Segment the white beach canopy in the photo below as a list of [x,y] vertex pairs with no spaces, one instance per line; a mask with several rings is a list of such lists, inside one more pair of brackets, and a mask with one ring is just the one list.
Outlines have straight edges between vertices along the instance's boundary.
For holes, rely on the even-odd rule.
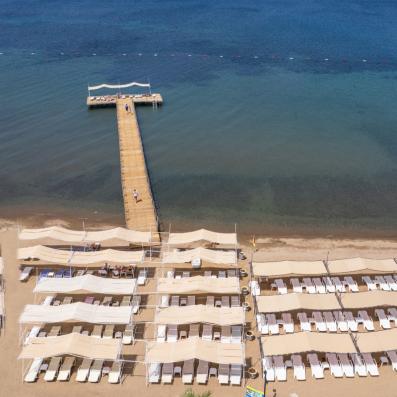
[[45,305],[26,305],[19,319],[19,324],[30,324],[74,322],[80,322],[96,324],[130,324],[132,316],[132,306],[125,306],[117,307],[97,305],[88,304],[83,302],[75,302],[77,303],[66,304],[57,306]]
[[178,293],[182,294],[191,293],[204,293],[227,294],[239,294],[240,292],[239,280],[237,277],[221,278],[216,278],[200,276],[193,276],[193,277],[177,279],[175,278],[159,278],[157,282],[157,293]]
[[357,334],[357,344],[359,348],[362,353],[374,353],[379,352],[392,351],[397,349],[397,328],[394,328],[390,330],[385,330],[373,332],[369,332],[361,333]]
[[146,363],[169,363],[180,362],[192,359],[197,359],[220,364],[244,364],[244,350],[242,344],[232,343],[228,344],[211,341],[205,341],[198,337],[190,338],[171,343],[152,342],[148,342],[147,346],[145,359]]
[[211,263],[222,264],[235,264],[237,260],[236,252],[232,250],[227,251],[206,249],[207,248],[200,247],[189,250],[179,251],[174,251],[164,252],[162,262],[165,263],[187,263],[193,260],[198,259],[206,261]]
[[243,324],[245,321],[245,315],[242,307],[217,307],[202,305],[193,305],[191,306],[172,306],[164,308],[159,308],[156,310],[154,322],[157,324],[172,324],[176,325],[198,323],[203,323],[214,324],[223,326]]
[[319,260],[315,261],[288,261],[266,262],[252,262],[253,273],[255,277],[267,277],[271,278],[278,277],[288,277],[305,276],[303,275],[311,276],[315,276],[326,275],[327,271],[323,261]]
[[93,90],[97,90],[105,88],[113,89],[117,89],[133,87],[135,86],[140,87],[144,87],[149,88],[151,87],[150,83],[146,83],[130,82],[131,83],[121,84],[106,84],[106,83],[94,86],[88,86],[89,91]]
[[281,312],[285,312],[302,309],[309,310],[337,310],[341,308],[335,294],[312,294],[290,293],[288,294],[279,295],[257,296],[256,300],[259,313]]
[[108,339],[98,338],[77,333],[72,333],[64,335],[48,338],[31,338],[29,344],[24,346],[18,358],[21,359],[47,358],[57,356],[69,355],[94,359],[111,360],[117,360],[121,347],[121,339]]
[[60,242],[64,242],[70,244],[95,243],[96,242],[104,244],[107,243],[114,243],[115,245],[124,244],[148,244],[151,240],[151,233],[131,230],[119,227],[106,230],[94,231],[76,231],[57,226],[50,227],[37,229],[23,229],[19,234],[19,239],[23,241],[38,241],[47,240],[53,243]]
[[354,353],[357,352],[350,336],[346,334],[337,334],[310,332],[297,332],[297,333],[274,336],[266,337],[261,338],[262,349],[265,356],[282,355],[288,355],[297,353],[314,352]]
[[347,309],[372,308],[377,307],[386,307],[397,306],[397,292],[393,292],[377,290],[375,291],[370,291],[355,293],[342,294],[341,299],[343,307]]
[[144,251],[136,251],[107,249],[98,251],[87,251],[89,252],[64,250],[56,249],[40,245],[23,248],[18,248],[18,259],[23,260],[36,259],[46,263],[51,263],[71,266],[75,265],[76,266],[80,265],[82,266],[97,265],[106,262],[121,264],[130,264],[136,262],[142,262],[144,257]]
[[328,261],[328,266],[330,274],[355,274],[388,273],[393,273],[397,272],[397,264],[394,259],[371,259],[356,257],[357,258],[344,259],[338,260]]
[[57,293],[80,294],[90,293],[118,295],[131,295],[134,293],[136,286],[136,279],[120,279],[104,278],[91,275],[85,275],[69,278],[42,278],[32,291],[35,293]]
[[206,241],[217,244],[224,245],[237,245],[237,233],[219,233],[211,231],[204,229],[200,229],[195,231],[184,233],[169,233],[168,244],[173,245],[182,245],[189,244],[200,241]]

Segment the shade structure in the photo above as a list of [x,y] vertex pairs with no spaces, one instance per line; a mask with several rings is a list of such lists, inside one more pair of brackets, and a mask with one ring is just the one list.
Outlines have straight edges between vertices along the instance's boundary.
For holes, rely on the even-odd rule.
[[290,293],[288,294],[280,295],[258,296],[256,297],[258,312],[265,313],[286,312],[300,309],[307,310],[337,310],[341,308],[335,294],[312,294]]
[[118,295],[131,295],[134,293],[136,285],[136,279],[120,279],[104,278],[91,275],[85,275],[69,278],[42,278],[32,292],[39,293],[57,293],[80,294],[90,293]]
[[236,252],[231,250],[227,251],[206,249],[207,248],[199,247],[194,249],[181,251],[176,251],[164,252],[162,262],[165,263],[187,263],[193,260],[198,259],[206,261],[211,263],[222,264],[235,264],[237,259],[236,256]]
[[226,294],[239,294],[240,292],[239,280],[237,277],[221,278],[216,278],[200,276],[191,277],[178,279],[174,278],[159,278],[157,283],[157,292],[162,293],[178,293],[182,294],[191,293],[203,293]]
[[165,324],[176,325],[198,323],[208,323],[223,326],[243,324],[245,321],[245,315],[242,307],[218,307],[202,305],[194,305],[190,306],[172,306],[164,308],[157,308],[154,321],[157,324]]
[[397,306],[397,292],[382,291],[379,290],[375,291],[370,291],[355,293],[342,294],[341,297],[342,304],[344,308],[349,309],[371,308],[378,307],[384,307]]
[[357,257],[355,258],[338,260],[328,261],[328,266],[330,274],[352,274],[391,273],[397,273],[397,264],[392,258],[388,259],[370,259]]
[[271,278],[278,277],[294,277],[307,275],[308,276],[317,276],[326,275],[327,271],[323,261],[320,260],[316,261],[288,261],[266,262],[252,262],[253,273],[255,277],[267,277]]
[[77,333],[73,333],[65,335],[47,338],[31,338],[29,344],[24,346],[18,358],[23,359],[45,358],[57,356],[69,355],[94,359],[115,360],[118,358],[121,347],[121,339],[109,339],[97,338]]
[[176,342],[148,342],[147,346],[145,359],[146,363],[170,363],[179,362],[192,359],[197,359],[220,364],[244,364],[244,352],[243,345],[238,343],[229,343],[229,344],[212,341],[205,341],[198,337],[187,338]]
[[132,316],[132,306],[126,306],[118,307],[94,305],[81,302],[56,306],[46,305],[26,305],[20,317],[19,322],[23,324],[61,323],[67,323],[80,322],[98,324],[130,324]]
[[4,269],[4,262],[2,257],[0,257],[0,277],[3,273]]
[[373,332],[365,333],[361,333],[357,334],[357,344],[359,348],[362,353],[372,353],[389,351],[397,349],[397,328],[392,328],[394,329]]
[[48,240],[54,243],[59,242],[64,242],[70,244],[78,244],[92,242],[106,243],[108,242],[118,244],[122,243],[133,244],[150,243],[151,239],[151,231],[145,232],[131,230],[119,227],[106,230],[96,231],[76,231],[57,226],[53,226],[51,227],[36,229],[23,229],[19,234],[19,239],[22,240],[33,241]]
[[129,82],[131,83],[121,84],[108,84],[104,83],[99,85],[93,86],[88,86],[88,89],[91,90],[97,90],[105,88],[113,89],[117,89],[133,87],[135,86],[142,87],[150,88],[151,87],[150,83],[145,83],[133,82]]
[[105,262],[121,264],[130,264],[136,262],[142,262],[144,257],[144,251],[138,251],[106,249],[105,250],[84,252],[82,251],[73,251],[56,249],[40,245],[23,248],[18,249],[18,259],[21,260],[37,259],[45,263],[57,264],[71,266],[96,266]]
[[237,245],[237,233],[219,233],[211,231],[204,229],[200,229],[195,231],[184,233],[169,233],[168,244],[173,245],[184,245],[189,244],[200,241],[206,241],[217,244],[224,245]]
[[265,356],[282,355],[288,355],[297,353],[314,352],[354,353],[357,352],[351,338],[348,334],[337,334],[310,332],[299,332],[297,333],[266,337],[261,338],[262,349]]

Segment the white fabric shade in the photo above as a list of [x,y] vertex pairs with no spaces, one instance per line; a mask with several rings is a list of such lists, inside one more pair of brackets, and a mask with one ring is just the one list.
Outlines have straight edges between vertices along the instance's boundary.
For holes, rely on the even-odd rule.
[[268,277],[272,278],[277,277],[295,277],[304,275],[311,276],[317,276],[326,275],[327,271],[323,261],[317,260],[319,261],[288,261],[266,262],[252,262],[253,273],[255,277]]
[[217,244],[226,245],[237,245],[237,233],[219,233],[211,231],[204,229],[200,229],[195,231],[184,233],[169,233],[168,244],[173,245],[181,245],[193,243],[199,241],[206,241]]
[[397,327],[392,329],[373,332],[369,332],[361,333],[357,334],[357,344],[359,348],[362,353],[372,353],[390,351],[397,349]]
[[370,291],[355,293],[342,294],[341,297],[342,304],[344,308],[349,309],[372,308],[376,307],[397,306],[397,292],[393,292],[377,290],[375,291]]
[[216,250],[207,249],[202,247],[199,247],[194,249],[182,251],[171,251],[163,253],[163,263],[187,263],[193,260],[198,259],[206,261],[211,263],[222,264],[235,264],[237,259],[236,258],[236,252],[233,250],[228,251]]
[[394,259],[370,259],[358,257],[354,258],[328,261],[328,267],[331,274],[360,274],[383,273],[393,273],[397,272],[397,264]]
[[118,85],[112,84],[106,84],[106,83],[94,86],[88,86],[88,89],[91,90],[98,90],[103,88],[116,89],[127,88],[135,86],[142,87],[150,88],[150,83],[146,83],[130,82],[131,83],[121,84],[116,84]]
[[136,279],[122,279],[104,278],[91,275],[85,275],[69,278],[42,278],[32,292],[39,293],[57,293],[80,294],[90,293],[118,295],[131,295],[134,293],[136,285]]
[[67,304],[57,306],[45,305],[26,305],[23,312],[20,317],[19,322],[22,324],[61,323],[74,322],[80,322],[98,324],[128,324],[131,322],[133,306],[127,306],[115,307],[89,304],[82,302]]

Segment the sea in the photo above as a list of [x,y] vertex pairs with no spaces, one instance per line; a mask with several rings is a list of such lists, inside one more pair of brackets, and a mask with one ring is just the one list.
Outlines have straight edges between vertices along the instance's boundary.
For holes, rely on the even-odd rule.
[[99,223],[120,225],[124,223],[115,109],[86,109],[87,85],[106,83],[150,82],[153,92],[160,92],[165,100],[162,108],[142,107],[137,109],[148,168],[162,229],[175,231],[207,227],[217,230],[274,236],[380,236],[395,237],[397,224],[397,2],[357,0],[175,0],[118,1],[1,0],[0,12],[0,218],[22,222],[32,218],[38,223],[51,219],[66,219],[90,227]]

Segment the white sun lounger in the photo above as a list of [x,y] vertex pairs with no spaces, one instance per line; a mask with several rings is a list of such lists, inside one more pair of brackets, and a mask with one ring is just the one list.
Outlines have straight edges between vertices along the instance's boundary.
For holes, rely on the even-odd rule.
[[171,296],[171,301],[170,305],[173,306],[179,306],[180,297],[178,296]]
[[277,322],[275,314],[272,314],[270,313],[265,315],[266,321],[268,325],[269,330],[269,334],[274,335],[279,334],[279,326]]
[[200,324],[190,324],[189,329],[189,338],[197,336],[198,338],[200,329]]
[[263,359],[263,366],[264,374],[263,376],[266,381],[270,381],[271,382],[275,380],[275,370],[274,366],[273,357],[271,356],[265,356]]
[[149,374],[148,376],[149,378],[149,383],[158,383],[160,382],[161,368],[161,364],[157,363],[151,363],[148,370]]
[[300,282],[298,278],[291,278],[290,281],[294,293],[301,293],[303,292],[303,288],[301,283]]
[[48,368],[44,376],[44,380],[48,382],[53,381],[54,381],[57,375],[59,368],[61,364],[62,358],[60,357],[52,357],[49,364]]
[[372,376],[379,376],[379,372],[378,367],[371,354],[369,353],[363,353],[362,356],[366,366],[368,373]]
[[174,272],[173,270],[169,270],[168,272],[167,270],[167,278],[174,278],[175,273]]
[[114,334],[114,328],[115,328],[114,324],[107,324],[105,327],[103,334],[103,338],[106,339],[112,339]]
[[297,314],[298,319],[300,322],[300,327],[301,331],[311,331],[311,325],[310,321],[309,321],[306,313],[302,312]]
[[316,293],[316,289],[313,283],[312,282],[311,278],[303,278],[303,286],[308,293],[310,294],[314,294]]
[[191,360],[184,361],[183,365],[182,374],[182,382],[185,384],[189,384],[193,383],[194,365],[194,359],[189,359]]
[[28,344],[31,338],[37,337],[40,331],[41,327],[39,326],[33,326],[29,333],[26,337],[24,341],[25,346],[27,344]]
[[137,285],[144,286],[147,278],[147,271],[145,270],[140,270],[138,274],[137,283]]
[[294,324],[292,319],[292,315],[289,313],[282,313],[281,318],[282,316],[282,321],[285,334],[286,333],[293,333],[294,331]]
[[76,377],[76,381],[80,382],[84,382],[86,381],[90,371],[90,368],[92,364],[93,360],[88,358],[85,358],[82,363],[77,372]]
[[332,313],[327,311],[328,312],[323,312],[323,316],[325,320],[326,327],[329,332],[337,332],[337,324],[334,317]]
[[322,312],[317,311],[312,313],[312,316],[314,320],[316,330],[320,332],[326,332],[327,330],[327,326],[321,313]]
[[395,371],[397,371],[397,353],[394,349],[393,351],[387,351],[386,353],[390,360],[392,365],[392,369]]
[[156,338],[157,342],[165,342],[166,340],[166,325],[163,325],[161,324],[157,326],[157,336]]
[[359,292],[359,289],[357,284],[351,276],[346,276],[344,279],[345,283],[347,286],[350,292]]
[[377,290],[377,286],[375,282],[368,276],[363,276],[362,279],[365,283],[367,285],[367,289],[368,291],[372,291]]
[[388,311],[389,315],[389,319],[390,321],[394,321],[396,327],[397,323],[397,309],[395,308],[389,308]]
[[198,384],[206,384],[208,380],[209,365],[207,361],[199,360],[198,366],[197,369],[197,373],[196,380]]
[[37,378],[40,371],[40,368],[43,362],[43,359],[41,358],[38,358],[34,359],[28,371],[25,376],[24,381],[29,383],[34,382],[35,382]]
[[342,293],[346,292],[345,286],[344,286],[339,278],[340,277],[331,277],[331,280],[335,287],[336,292],[338,292]]
[[386,315],[384,310],[382,309],[375,309],[375,314],[377,317],[379,321],[380,326],[384,329],[390,329],[391,327],[390,321],[388,317]]
[[275,376],[278,381],[286,381],[287,379],[287,373],[286,366],[285,364],[282,356],[274,356],[273,359],[274,360]]
[[369,374],[368,373],[367,369],[360,355],[356,353],[354,353],[350,355],[352,359],[355,373],[359,375],[361,377],[365,377]]
[[354,369],[352,361],[349,359],[348,354],[344,353],[339,353],[341,354],[338,354],[339,361],[344,375],[349,378],[350,378],[354,377],[355,373],[354,374]]
[[331,293],[335,293],[336,292],[336,288],[332,281],[330,277],[323,277],[322,279],[327,291],[327,292]]
[[163,364],[161,380],[163,384],[168,384],[172,383],[173,378],[173,374],[174,364],[172,363],[165,363]]
[[278,294],[287,294],[288,292],[287,287],[282,279],[276,279],[274,282],[277,288],[278,292]]
[[90,370],[90,374],[88,376],[88,382],[94,383],[98,383],[101,379],[102,374],[103,360],[95,360]]
[[93,330],[91,335],[92,337],[101,338],[102,336],[103,329],[103,325],[97,324],[95,326],[94,324]]
[[316,379],[320,379],[324,378],[324,370],[321,364],[318,359],[318,357],[316,353],[311,353],[306,355],[309,362],[311,369],[312,376]]
[[299,381],[306,380],[305,365],[303,364],[301,355],[296,354],[292,354],[294,355],[291,355],[291,359],[293,367],[294,373],[294,378]]
[[72,369],[75,362],[75,357],[71,357],[69,356],[64,359],[60,369],[58,373],[57,380],[60,381],[68,381],[70,378]]
[[374,327],[373,321],[370,317],[366,311],[362,310],[363,311],[358,311],[358,321],[362,323],[363,323],[364,328],[368,331],[374,331],[375,328]]
[[389,285],[386,281],[383,276],[375,276],[375,283],[377,283],[378,284],[380,289],[384,291],[390,291],[391,289]]
[[343,377],[343,371],[341,366],[335,353],[326,353],[326,358],[329,364],[331,373],[335,378],[339,378]]
[[137,295],[133,297],[131,305],[132,307],[133,314],[138,314],[140,307],[141,300],[141,296],[139,295]]
[[343,312],[343,316],[344,316],[347,322],[348,329],[349,329],[353,332],[357,332],[358,330],[358,324],[352,313],[353,312],[346,311],[348,312]]
[[219,384],[229,384],[230,373],[230,369],[228,364],[219,364],[218,373],[218,380]]
[[178,338],[178,334],[177,325],[168,325],[167,336],[167,342],[177,342]]
[[169,305],[169,295],[163,295],[161,296],[160,307],[163,308],[168,307]]
[[33,270],[33,267],[27,266],[22,270],[20,274],[19,281],[25,281],[29,279],[30,275]]
[[341,311],[334,311],[333,313],[336,320],[338,329],[342,332],[348,332],[349,326],[348,328],[348,323],[345,317]]
[[131,324],[127,324],[123,333],[122,342],[123,345],[127,345],[132,344],[133,338],[134,326]]
[[119,383],[121,378],[122,370],[122,363],[119,361],[114,361],[112,365],[111,369],[108,375],[108,383],[115,384]]
[[42,303],[42,305],[44,305],[48,306],[52,304],[54,300],[54,296],[49,295],[51,296],[46,296],[46,297]]
[[322,283],[321,278],[317,278],[319,277],[311,279],[313,282],[317,293],[324,294],[326,293],[326,288],[324,284]]
[[230,381],[231,385],[239,385],[241,384],[242,372],[242,365],[238,364],[231,364],[230,373]]
[[269,329],[267,324],[266,319],[264,314],[257,314],[256,318],[257,322],[258,331],[262,333],[260,334],[266,335],[269,333]]
[[213,326],[209,324],[204,324],[203,326],[202,339],[207,341],[211,341],[213,337]]
[[231,327],[229,326],[222,326],[221,331],[221,343],[230,343],[232,342],[232,338]]
[[241,344],[242,340],[242,326],[238,325],[236,325],[231,327],[231,343],[237,343]]
[[388,275],[384,276],[385,281],[387,282],[389,286],[392,291],[397,291],[397,284],[393,277],[391,275]]
[[258,282],[254,280],[250,282],[250,286],[251,294],[254,296],[259,296],[261,292],[260,290],[260,286]]

